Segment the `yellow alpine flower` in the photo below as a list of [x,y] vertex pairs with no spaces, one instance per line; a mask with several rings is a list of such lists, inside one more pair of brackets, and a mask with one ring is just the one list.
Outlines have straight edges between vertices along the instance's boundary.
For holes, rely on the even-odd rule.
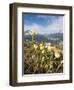
[[52,47],[48,46],[48,51],[51,52],[51,48]]
[[42,54],[44,54],[45,50],[42,50]]
[[55,57],[58,58],[60,57],[60,54],[57,52],[55,52]]
[[39,47],[35,44],[33,45],[36,50],[37,48]]
[[37,32],[33,31],[29,33],[33,36],[37,35]]
[[48,48],[47,44],[45,47],[46,48]]
[[42,57],[42,62],[44,62],[45,57]]
[[46,59],[44,58],[46,57],[42,57],[42,60]]
[[38,45],[40,46],[40,50],[43,50],[44,48],[43,44]]
[[40,47],[44,45],[42,44],[40,44]]
[[41,45],[40,50],[44,49],[44,46],[42,46]]

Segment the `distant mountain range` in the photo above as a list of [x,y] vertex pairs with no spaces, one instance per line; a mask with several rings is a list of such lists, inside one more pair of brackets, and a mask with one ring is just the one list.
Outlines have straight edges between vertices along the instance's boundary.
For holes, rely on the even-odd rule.
[[[37,41],[42,42],[40,41],[51,42],[63,42],[63,33],[57,33],[47,34],[43,34],[37,33],[39,34],[35,35],[34,39]],[[30,30],[28,30],[24,32],[24,40],[32,40],[32,36],[30,34]]]
[[49,39],[53,39],[52,40],[54,39],[55,40],[62,40],[63,42],[63,33],[52,33],[54,34],[50,34],[48,35]]

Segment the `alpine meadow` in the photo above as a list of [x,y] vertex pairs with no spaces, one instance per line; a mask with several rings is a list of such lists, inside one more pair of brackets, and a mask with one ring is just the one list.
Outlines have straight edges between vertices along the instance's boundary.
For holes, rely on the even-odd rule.
[[63,73],[63,66],[64,62],[63,57],[63,15],[54,15],[48,14],[50,15],[37,14],[29,13],[31,14],[26,13],[28,14],[23,13],[23,17],[21,18],[23,18],[24,26],[23,25],[24,29],[24,43],[23,41],[24,45],[24,75],[27,74],[42,74],[59,73]]

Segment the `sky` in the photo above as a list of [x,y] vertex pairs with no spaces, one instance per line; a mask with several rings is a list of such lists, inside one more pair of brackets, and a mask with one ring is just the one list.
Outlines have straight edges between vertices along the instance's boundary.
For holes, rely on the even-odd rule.
[[23,14],[24,26],[24,31],[29,30],[34,31],[41,34],[45,34],[58,33],[60,32],[61,34],[63,31],[63,16],[57,15],[46,15],[32,14]]

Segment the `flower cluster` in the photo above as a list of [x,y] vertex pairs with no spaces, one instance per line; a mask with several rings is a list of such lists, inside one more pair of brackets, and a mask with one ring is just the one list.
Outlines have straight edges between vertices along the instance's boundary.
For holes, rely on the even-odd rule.
[[24,74],[34,74],[38,73],[36,74],[43,73],[62,73],[63,71],[63,49],[61,49],[59,48],[63,46],[58,45],[58,47],[56,47],[55,43],[53,46],[52,43],[48,42],[41,41],[41,42],[35,40],[35,37],[38,33],[34,31],[32,31],[28,33],[31,35],[32,39],[33,40],[26,40],[24,43]]
[[[49,43],[44,43],[42,42],[40,43],[36,41],[34,42],[30,41],[28,42],[27,40],[26,45],[30,48],[26,48],[25,46],[25,62],[23,63],[25,63],[24,67],[25,65],[24,73],[58,73],[63,72],[63,64],[62,61],[63,63],[63,58],[62,51],[57,48],[54,46],[53,46]],[[33,34],[35,34],[34,32]]]

